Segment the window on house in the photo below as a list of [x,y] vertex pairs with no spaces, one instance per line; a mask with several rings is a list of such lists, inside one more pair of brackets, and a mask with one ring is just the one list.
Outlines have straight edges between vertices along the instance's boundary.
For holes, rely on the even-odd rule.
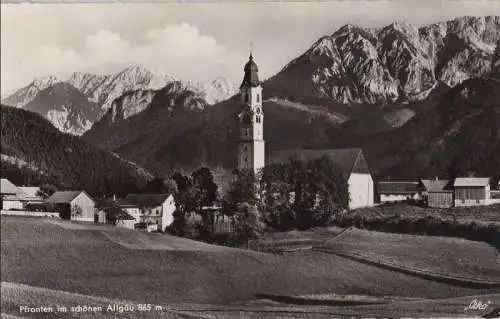
[[244,158],[245,162],[248,162],[248,158],[246,157]]
[[260,99],[260,94],[257,94],[256,99],[258,103]]
[[246,150],[247,152],[247,146],[245,144],[243,148],[245,152]]

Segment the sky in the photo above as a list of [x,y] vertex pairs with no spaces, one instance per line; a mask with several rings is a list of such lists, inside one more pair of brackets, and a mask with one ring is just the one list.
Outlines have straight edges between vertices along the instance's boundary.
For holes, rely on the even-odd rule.
[[243,67],[247,60],[251,42],[255,60],[259,67],[261,78],[267,78],[277,73],[291,60],[303,53],[321,36],[332,34],[340,27],[348,23],[369,27],[381,27],[396,21],[404,21],[417,25],[423,25],[466,15],[482,16],[491,15],[500,15],[500,0],[473,0],[469,1],[451,0],[336,1],[278,2],[225,2],[176,2],[122,3],[1,3],[1,92],[2,96],[28,84],[35,78],[53,75],[64,81],[75,71],[105,74],[115,72],[132,65],[141,65],[156,71],[174,75],[177,79],[207,82],[221,75],[237,85],[243,76]]

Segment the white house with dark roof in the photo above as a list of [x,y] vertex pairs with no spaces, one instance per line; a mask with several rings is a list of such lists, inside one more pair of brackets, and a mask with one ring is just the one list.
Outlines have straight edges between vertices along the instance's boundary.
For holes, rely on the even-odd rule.
[[421,198],[419,186],[419,182],[387,181],[378,181],[378,187],[377,192],[379,196],[381,203],[386,203],[401,202],[409,200],[420,200]]
[[46,201],[55,205],[56,208],[59,213],[61,218],[65,219],[83,221],[94,221],[96,212],[96,202],[84,191],[57,191],[49,197]]
[[277,151],[270,154],[267,160],[268,164],[279,163],[286,163],[293,159],[307,161],[318,159],[327,156],[338,165],[348,183],[349,198],[349,208],[352,209],[363,207],[369,207],[374,205],[374,183],[368,165],[361,149],[356,148],[354,149],[329,149],[307,150],[295,150]]
[[126,196],[125,200],[139,207],[140,215],[140,222],[148,224],[156,224],[159,230],[164,231],[166,227],[172,223],[174,218],[173,214],[176,208],[174,199],[172,194],[130,194]]
[[454,184],[454,197],[455,206],[471,206],[486,205],[490,204],[490,178],[478,177],[463,177],[459,178],[456,178]]

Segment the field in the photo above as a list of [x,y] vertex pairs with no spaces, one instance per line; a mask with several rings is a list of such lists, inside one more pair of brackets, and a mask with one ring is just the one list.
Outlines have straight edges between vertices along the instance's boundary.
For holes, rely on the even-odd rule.
[[485,243],[455,238],[441,238],[437,237],[394,234],[363,230],[352,228],[324,243],[324,247],[333,252],[353,254],[374,260],[437,274],[448,275],[467,279],[497,282],[500,288],[500,279],[499,252],[493,247]]
[[378,216],[395,216],[413,218],[420,218],[433,217],[445,220],[473,220],[479,222],[487,222],[500,223],[500,204],[485,206],[469,207],[435,208],[422,207],[401,203],[397,203],[395,204],[386,204],[370,208],[362,208],[352,211],[351,214],[362,215],[366,216],[368,218]]
[[[121,300],[130,303],[147,303],[177,307],[175,314],[183,318],[196,317],[206,312],[228,317],[272,317],[279,314],[286,317],[327,317],[333,314],[369,314],[376,308],[381,314],[396,313],[384,303],[412,303],[414,309],[426,308],[429,313],[442,313],[439,307],[417,306],[413,303],[427,301],[437,305],[441,303],[464,307],[469,303],[457,298],[472,299],[468,296],[500,293],[500,289],[474,288],[442,283],[367,264],[339,256],[309,250],[279,255],[214,246],[165,235],[143,233],[110,227],[79,227],[76,223],[62,222],[50,222],[46,219],[11,217],[1,218],[2,311],[19,317],[18,306],[28,303],[32,306],[43,303],[75,305],[81,302],[91,302],[106,303],[110,300]],[[327,302],[318,304],[315,297],[307,304],[290,304],[286,297],[329,296]],[[337,232],[332,229],[324,233],[317,231],[318,237]],[[444,298],[455,301],[429,301],[428,298]],[[360,306],[359,303],[372,303],[374,297],[377,305]],[[345,303],[346,299],[359,301]],[[403,313],[406,306],[399,306]]]

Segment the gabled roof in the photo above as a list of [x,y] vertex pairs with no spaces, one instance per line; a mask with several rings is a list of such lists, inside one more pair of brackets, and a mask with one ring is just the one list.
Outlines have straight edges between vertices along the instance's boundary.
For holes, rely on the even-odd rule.
[[34,187],[25,186],[21,187],[17,187],[21,190],[28,196],[26,197],[31,197],[35,198],[40,196],[36,194],[40,191],[40,187]]
[[138,208],[138,206],[137,205],[130,202],[125,199],[121,198],[114,198],[116,199],[110,198],[105,199],[101,200],[98,202],[98,206],[102,209],[106,208],[107,207],[114,206],[122,208]]
[[419,186],[418,182],[397,182],[387,181],[383,181],[378,183],[378,192],[381,194],[400,194],[415,193],[419,191],[418,186]]
[[488,178],[468,177],[464,177],[460,178],[456,178],[454,184],[455,187],[481,187],[488,186],[489,184],[490,179]]
[[127,195],[125,199],[129,202],[134,204],[140,207],[148,207],[159,206],[163,204],[171,194],[166,193],[164,194],[131,194]]
[[0,190],[1,194],[13,194],[20,195],[24,194],[22,190],[7,179],[3,178],[1,180]]
[[357,148],[351,149],[326,149],[300,150],[295,150],[275,151],[268,155],[268,164],[279,163],[288,163],[292,159],[307,161],[318,159],[326,156],[332,159],[339,167],[342,171],[345,177],[348,178],[353,173],[370,174],[368,166],[361,149]]
[[449,180],[421,180],[421,182],[425,190],[429,192],[441,192],[447,190],[448,186],[449,186],[450,182]]
[[87,196],[92,200],[93,200],[86,192],[82,191],[56,191],[54,194],[47,199],[47,202],[54,203],[69,203],[79,195],[83,193]]

